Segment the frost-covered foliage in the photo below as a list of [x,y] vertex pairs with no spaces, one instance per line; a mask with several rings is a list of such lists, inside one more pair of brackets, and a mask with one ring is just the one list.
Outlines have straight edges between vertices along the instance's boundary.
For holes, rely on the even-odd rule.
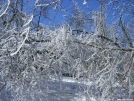
[[[21,36],[15,29],[11,31],[7,31],[1,32],[5,34],[9,33],[7,38],[2,38],[0,44],[1,42],[1,49],[0,60],[1,64],[0,69],[0,74],[1,92],[8,92],[11,97],[9,96],[11,98],[13,97],[15,101],[21,100],[26,101],[31,100],[38,101],[42,99],[47,99],[47,95],[49,92],[49,82],[52,77],[60,82],[62,82],[62,78],[64,76],[75,78],[78,82],[82,78],[83,83],[85,79],[93,82],[93,85],[88,85],[88,88],[85,88],[87,96],[93,96],[98,99],[102,101],[109,98],[115,99],[120,98],[132,98],[132,94],[134,90],[133,88],[134,82],[133,78],[134,74],[133,61],[133,51],[128,49],[119,48],[113,44],[107,43],[103,47],[97,43],[101,40],[97,33],[87,35],[87,36],[83,37],[80,35],[72,35],[72,30],[68,25],[64,25],[56,29],[52,30],[46,27],[37,32],[29,32],[27,27],[22,28],[23,32]],[[119,89],[125,91],[117,96]],[[95,86],[95,90],[91,90],[92,86]],[[124,96],[123,93],[127,93]],[[14,31],[16,33],[14,36]],[[63,84],[61,83],[61,88]]]
[[[93,12],[94,28],[92,33],[88,34],[83,31],[78,34],[71,34],[74,32],[68,24],[61,25],[60,27],[53,29],[46,26],[39,29],[41,30],[31,30],[31,23],[33,20],[33,15],[29,16],[24,13],[20,11],[15,15],[11,17],[6,15],[11,11],[7,11],[10,1],[6,6],[3,5],[6,9],[1,11],[0,16],[0,80],[0,94],[5,96],[4,100],[23,101],[49,101],[48,95],[56,92],[57,99],[62,99],[64,95],[68,89],[66,85],[64,85],[64,77],[68,77],[74,80],[79,86],[75,92],[80,89],[83,94],[87,96],[87,101],[91,98],[97,99],[100,101],[106,101],[110,99],[114,101],[118,99],[127,98],[133,99],[134,87],[134,51],[133,47],[126,48],[122,47],[120,43],[116,41],[116,29],[114,25],[108,28],[105,24],[100,16],[101,12]],[[55,0],[52,4],[59,1]],[[44,6],[39,4],[38,6]],[[7,20],[9,22],[3,22]],[[121,27],[124,28],[123,24]],[[48,4],[43,4],[46,6]],[[86,0],[84,2],[85,5]],[[38,2],[38,0],[35,1]],[[71,88],[74,89],[74,87]]]

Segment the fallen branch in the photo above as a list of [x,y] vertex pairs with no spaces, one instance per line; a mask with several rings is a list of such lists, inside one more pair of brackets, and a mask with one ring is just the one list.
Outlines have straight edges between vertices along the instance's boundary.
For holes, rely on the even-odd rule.
[[126,48],[128,49],[124,48],[112,47],[104,47],[92,44],[83,43],[78,41],[74,41],[72,42],[78,43],[83,45],[87,45],[101,50],[110,49],[108,50],[113,50],[126,51],[130,52],[134,51],[134,49],[132,48]]

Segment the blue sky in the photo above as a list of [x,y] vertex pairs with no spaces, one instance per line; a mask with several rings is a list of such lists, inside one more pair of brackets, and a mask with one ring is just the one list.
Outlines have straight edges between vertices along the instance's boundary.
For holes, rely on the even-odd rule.
[[[80,8],[85,12],[87,13],[93,10],[94,11],[99,11],[99,4],[98,0],[88,0],[87,4],[83,5],[83,1],[85,0],[59,0],[62,2],[61,6],[63,7],[59,9],[63,9],[67,11],[68,12],[70,12],[71,7],[72,3],[72,1],[77,1],[78,3],[79,8]],[[41,23],[45,24],[46,25],[55,25],[55,23],[58,24],[62,24],[60,23],[64,22],[63,14],[64,13],[59,10],[54,10],[54,7],[51,7],[53,8],[49,11],[48,15],[48,19],[46,21],[46,19],[42,17],[41,19]],[[35,0],[31,0],[28,5],[28,1],[26,5],[28,7],[23,7],[27,9],[24,9],[24,11],[29,12],[28,14],[32,13],[34,4],[35,2]],[[107,23],[111,23],[112,21],[110,20],[114,20],[112,18],[112,12],[110,12],[110,7],[111,9],[110,5],[109,8],[106,10],[109,11],[110,13],[107,19]],[[38,15],[37,18],[35,19],[38,19]],[[36,8],[39,9],[39,7]],[[116,17],[115,19],[117,19]]]
[[[84,5],[83,6],[83,1],[85,0],[76,0],[78,3],[79,8],[80,8],[85,12],[87,13],[91,11],[92,10],[98,11],[99,9],[99,2],[98,4],[97,0],[88,0],[88,3]],[[62,4],[62,7],[65,7],[63,8],[69,12],[71,8],[71,2],[70,1],[72,0],[64,0]],[[62,15],[63,13],[59,11],[58,12],[58,13],[55,20],[57,24],[58,23],[60,23],[65,20],[63,18]]]
[[[79,2],[78,3],[79,8],[83,11],[87,13],[93,10],[94,11],[99,11],[100,7],[99,9],[100,4],[99,4],[98,0],[88,0],[87,4],[83,5],[83,1],[85,0],[74,0],[75,1]],[[113,15],[113,11],[111,11],[112,6],[111,5],[109,6],[108,7],[106,10],[108,14],[107,19],[107,24],[109,24],[113,22],[113,21],[117,19],[118,16],[116,14],[116,16],[113,20],[112,16],[113,17],[112,13]],[[66,10],[68,11],[66,12],[70,12],[71,7],[72,3],[71,2],[72,0],[63,0],[62,7]],[[57,14],[54,15],[56,15],[55,20],[56,23],[60,23],[64,21],[63,14],[62,12],[58,11]],[[109,0],[106,1],[109,2]]]
[[[51,24],[51,25],[55,23],[58,24],[62,23],[63,22],[64,22],[63,14],[64,13],[59,10],[54,10],[54,7],[49,11],[48,16],[49,20],[47,20],[42,17],[41,22],[42,23],[47,24]],[[88,3],[84,5],[83,6],[83,1],[85,0],[74,0],[75,1],[79,2],[78,3],[79,8],[80,8],[85,12],[90,12],[92,10],[98,11],[99,9],[99,4],[97,0],[88,0]],[[63,9],[67,11],[69,14],[70,12],[70,11],[72,3],[73,0],[65,0],[59,0],[63,3],[61,5],[62,9],[61,7],[62,11]],[[31,11],[33,8],[35,0],[31,0],[33,1],[30,1],[30,4],[26,4],[26,6],[27,6],[25,10],[23,10],[27,12],[28,10],[30,12],[29,15],[31,12]],[[28,6],[30,8],[27,9]],[[39,9],[38,7],[37,9]],[[37,17],[36,19],[38,19]]]

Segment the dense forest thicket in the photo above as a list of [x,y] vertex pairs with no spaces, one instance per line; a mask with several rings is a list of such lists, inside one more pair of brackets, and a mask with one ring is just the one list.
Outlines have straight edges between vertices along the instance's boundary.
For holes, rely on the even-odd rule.
[[[6,101],[10,100],[17,101],[47,101],[47,94],[50,93],[50,83],[52,80],[52,78],[58,81],[60,85],[60,89],[63,89],[62,84],[64,83],[63,78],[68,77],[76,80],[76,83],[82,82],[83,84],[86,80],[86,86],[83,92],[88,97],[93,97],[99,101],[108,101],[109,98],[113,101],[120,99],[134,99],[134,0],[96,0],[99,4],[99,10],[97,11],[91,10],[87,13],[78,6],[77,0],[70,0],[71,8],[69,12],[65,12],[66,8],[62,8],[64,0],[18,0],[1,0],[0,3],[0,95],[6,97],[4,98],[0,97],[2,101]],[[55,13],[53,13],[57,11],[62,12],[64,17],[64,21],[60,24],[54,23]],[[83,0],[83,4],[87,5],[90,0]],[[49,14],[53,16],[50,20]],[[46,22],[51,22],[47,26]],[[88,82],[92,82],[92,85],[88,84]],[[58,93],[60,98],[62,94]],[[65,94],[66,90],[63,90],[63,91]]]

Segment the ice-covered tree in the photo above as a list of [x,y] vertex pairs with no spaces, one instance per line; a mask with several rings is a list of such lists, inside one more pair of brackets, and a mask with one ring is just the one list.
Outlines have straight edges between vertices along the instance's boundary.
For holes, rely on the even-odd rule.
[[[100,4],[100,11],[92,11],[90,17],[76,6],[71,10],[73,11],[71,17],[69,17],[69,21],[72,21],[72,26],[66,23],[62,24],[58,27],[53,28],[48,26],[43,25],[42,20],[48,13],[53,7],[58,10],[61,9],[61,4],[60,0],[36,0],[35,2],[22,0],[15,0],[15,2],[8,0],[6,1],[2,0],[0,3],[2,4],[0,10],[0,94],[5,96],[5,100],[9,100],[11,99],[17,101],[21,100],[24,101],[36,101],[49,100],[48,95],[52,90],[53,87],[55,91],[60,92],[58,97],[62,99],[62,93],[67,91],[63,85],[63,77],[69,77],[79,84],[81,91],[85,94],[87,98],[93,97],[99,100],[104,101],[110,99],[114,100],[124,98],[133,98],[134,86],[134,62],[133,58],[134,54],[133,43],[133,20],[132,18],[126,21],[126,15],[129,15],[129,17],[133,17],[133,2],[129,2],[130,8],[131,13],[127,11],[127,7],[124,3],[118,4],[118,1],[112,0],[107,4],[103,0],[99,0]],[[107,13],[102,10],[103,5],[107,6],[116,3],[117,7],[116,9],[120,12],[118,17],[115,22],[108,25],[107,22]],[[88,34],[83,30],[88,30],[86,26],[88,20],[92,20],[92,33]],[[51,86],[52,82],[60,83],[59,89]],[[32,4],[31,9],[25,12],[27,2]],[[82,30],[79,35],[73,33],[74,29],[72,28],[77,28],[74,30]],[[83,4],[88,4],[88,0],[84,0]],[[126,10],[119,11],[123,8]],[[90,81],[93,84],[89,84]],[[117,15],[119,13],[116,11]],[[126,11],[127,13],[123,12]]]

